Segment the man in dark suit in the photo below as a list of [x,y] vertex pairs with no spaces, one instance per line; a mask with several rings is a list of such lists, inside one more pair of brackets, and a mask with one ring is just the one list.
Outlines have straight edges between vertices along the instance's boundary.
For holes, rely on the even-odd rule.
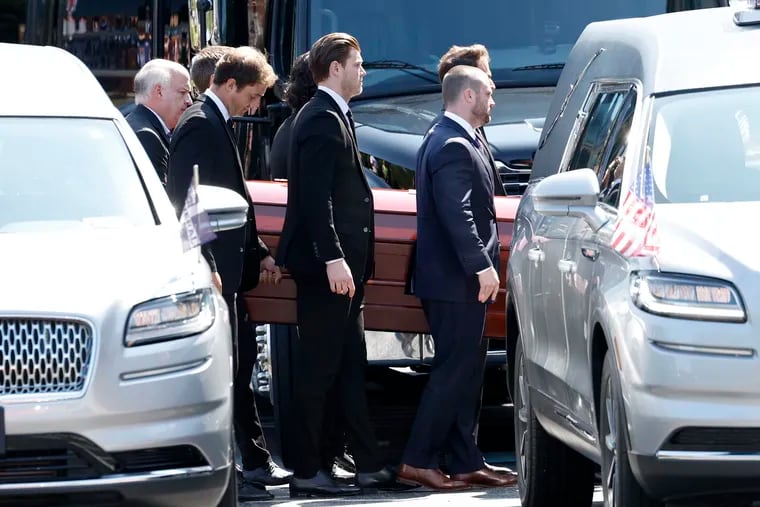
[[[440,59],[437,71],[439,79],[442,83],[445,74],[455,66],[463,65],[477,67],[487,74],[491,83],[492,88],[495,89],[490,68],[490,56],[486,47],[481,44],[475,44],[468,46],[452,46]],[[491,168],[494,173],[494,191],[495,195],[504,196],[506,193],[494,161],[486,135],[484,127],[482,126],[474,130],[483,144],[489,155]]]
[[[418,153],[416,176],[417,220],[418,235],[415,274],[415,290],[422,303],[435,344],[435,354],[430,375],[404,453],[399,478],[437,489],[459,489],[471,486],[509,486],[516,482],[515,478],[497,473],[486,467],[473,435],[474,419],[481,388],[486,352],[482,345],[487,305],[497,297],[499,286],[498,268],[499,247],[494,200],[494,176],[488,160],[489,156],[475,130],[489,121],[493,103],[491,80],[481,69],[468,66],[456,66],[447,73],[442,82],[444,114],[428,133]],[[450,477],[438,470],[437,457],[444,450],[451,454]]]
[[[297,311],[299,338],[295,351],[294,423],[288,432],[298,457],[290,487],[291,495],[339,496],[358,493],[361,488],[397,488],[392,472],[381,466],[378,448],[370,420],[365,388],[366,347],[364,339],[362,309],[365,283],[372,273],[374,258],[374,224],[373,197],[362,171],[348,100],[362,92],[363,70],[359,44],[355,38],[345,33],[331,33],[317,40],[309,51],[309,62],[318,90],[293,121],[288,169],[288,200],[284,227],[278,251],[278,264],[285,266],[293,276],[297,289]],[[357,470],[356,479],[357,487],[338,484],[322,469],[325,408],[333,386],[336,388]]]
[[191,103],[189,72],[181,65],[172,61],[161,59],[154,59],[145,64],[136,75],[134,79],[135,101],[136,107],[126,118],[148,155],[163,184],[166,185],[170,136],[181,115]]
[[281,275],[267,247],[257,234],[253,203],[247,191],[241,161],[229,122],[230,117],[257,110],[261,98],[277,77],[259,50],[248,47],[232,49],[220,59],[216,67],[213,85],[181,117],[171,141],[167,192],[179,213],[182,207],[193,173],[193,165],[199,165],[200,183],[219,186],[236,191],[249,202],[247,227],[220,233],[204,252],[229,309],[236,349],[236,368],[234,380],[234,424],[236,440],[242,455],[242,486],[258,485],[260,490],[238,495],[241,501],[271,498],[262,486],[284,484],[289,480],[290,474],[278,467],[267,450],[250,383],[257,351],[255,342],[245,330],[245,320],[237,315],[245,309],[236,294],[254,288],[260,280],[277,283]]
[[[453,45],[440,59],[438,67],[438,75],[441,82],[448,71],[454,67],[460,65],[472,66],[480,69],[488,75],[493,89],[495,89],[490,68],[490,56],[486,47],[481,44],[474,44],[467,46],[461,46]],[[505,196],[506,192],[495,163],[483,125],[475,130],[477,136],[488,154],[489,163],[494,175],[494,196]],[[473,434],[477,442],[482,400],[482,389],[478,400],[474,422]],[[494,471],[507,475],[515,475],[510,469],[485,463],[485,466]],[[487,353],[489,340],[482,340],[482,346]],[[440,121],[440,116],[434,122]]]

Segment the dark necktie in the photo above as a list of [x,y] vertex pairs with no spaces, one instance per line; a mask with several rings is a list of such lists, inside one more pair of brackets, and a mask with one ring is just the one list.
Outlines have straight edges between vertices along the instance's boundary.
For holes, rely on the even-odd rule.
[[355,142],[356,140],[356,136],[355,125],[352,114],[352,113],[350,109],[346,111],[346,116],[348,120],[350,127],[352,136]]

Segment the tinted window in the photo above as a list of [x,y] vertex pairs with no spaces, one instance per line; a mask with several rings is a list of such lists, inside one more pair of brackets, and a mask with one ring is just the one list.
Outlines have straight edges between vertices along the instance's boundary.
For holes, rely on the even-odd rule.
[[692,203],[751,201],[760,201],[760,88],[753,87],[682,94],[656,99],[649,138],[656,203]]
[[628,136],[635,111],[636,93],[632,91],[627,94],[617,121],[614,126],[601,163],[597,171],[600,187],[600,202],[616,208],[619,204],[620,194],[620,189],[626,157],[628,142]]
[[667,12],[667,0],[582,0],[571,2],[564,0],[484,0],[468,4],[455,0],[388,0],[378,1],[312,0],[309,4],[309,44],[326,33],[340,31],[351,33],[360,40],[364,61],[397,60],[423,67],[427,72],[410,69],[369,69],[364,81],[366,95],[389,92],[408,92],[414,88],[438,83],[436,72],[439,58],[453,44],[464,45],[483,43],[490,52],[492,69],[496,85],[533,84],[554,85],[571,48],[588,23],[608,19],[651,15]]
[[72,119],[0,118],[0,233],[38,227],[54,221],[56,228],[70,226],[115,227],[154,224],[155,220],[136,168],[123,140],[114,124],[109,120]]
[[597,95],[593,102],[581,134],[576,145],[574,153],[567,170],[573,170],[581,168],[590,168],[599,174],[599,168],[604,152],[605,144],[611,132],[612,127],[625,101],[627,92],[623,90],[602,93]]

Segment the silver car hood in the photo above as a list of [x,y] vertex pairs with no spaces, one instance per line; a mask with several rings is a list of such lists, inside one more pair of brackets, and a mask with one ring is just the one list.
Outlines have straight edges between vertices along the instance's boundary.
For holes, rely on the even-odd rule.
[[732,281],[743,280],[760,272],[760,235],[755,228],[745,225],[752,222],[750,217],[760,217],[760,202],[742,202],[738,203],[706,203],[657,205],[656,215],[661,247],[657,260],[662,271],[689,273],[710,276]]
[[109,229],[77,228],[59,231],[0,233],[0,278],[2,285],[0,292],[0,314],[48,313],[93,316],[104,315],[113,305],[128,307],[143,301],[192,289],[194,283],[207,283],[208,269],[204,261],[198,262],[198,256],[194,252],[182,253],[178,229],[176,225]]

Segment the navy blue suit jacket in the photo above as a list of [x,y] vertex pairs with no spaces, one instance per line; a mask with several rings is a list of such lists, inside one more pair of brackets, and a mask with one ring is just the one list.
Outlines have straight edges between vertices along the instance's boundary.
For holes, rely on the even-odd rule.
[[162,183],[166,186],[168,168],[169,150],[170,141],[166,134],[162,125],[154,113],[141,104],[138,104],[130,114],[126,117],[127,123],[132,127],[150,159]]
[[499,246],[494,199],[494,176],[488,151],[477,147],[476,143],[459,124],[444,116],[428,132],[418,153],[416,176],[417,224],[418,234],[413,286],[415,294],[423,299],[459,302],[476,302],[480,288],[477,273],[492,266],[498,270]]

